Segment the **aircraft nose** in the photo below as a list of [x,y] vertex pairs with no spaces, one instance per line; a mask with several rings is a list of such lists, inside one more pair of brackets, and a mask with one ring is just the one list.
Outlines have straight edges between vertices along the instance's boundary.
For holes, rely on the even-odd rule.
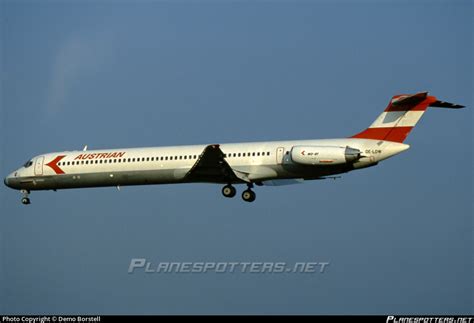
[[4,183],[6,186],[11,188],[13,183],[12,182],[12,175],[14,174],[10,174],[4,178]]

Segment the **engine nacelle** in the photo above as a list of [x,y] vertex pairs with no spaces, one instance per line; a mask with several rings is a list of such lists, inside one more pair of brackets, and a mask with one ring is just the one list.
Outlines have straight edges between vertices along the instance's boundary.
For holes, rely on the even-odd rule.
[[339,165],[354,162],[361,158],[361,154],[360,150],[351,147],[325,146],[294,146],[291,151],[291,158],[296,163],[306,165]]

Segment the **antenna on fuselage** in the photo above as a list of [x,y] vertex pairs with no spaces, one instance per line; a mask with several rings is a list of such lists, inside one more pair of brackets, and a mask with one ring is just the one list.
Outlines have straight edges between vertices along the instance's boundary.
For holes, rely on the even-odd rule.
[[83,149],[83,151],[87,151],[88,147],[88,145],[85,145]]

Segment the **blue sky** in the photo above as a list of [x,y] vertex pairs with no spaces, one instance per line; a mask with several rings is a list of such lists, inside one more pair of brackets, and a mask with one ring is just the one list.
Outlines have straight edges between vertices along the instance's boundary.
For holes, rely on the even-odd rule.
[[[1,187],[0,248],[0,313],[324,313],[473,313],[472,109],[456,111],[431,108],[407,139],[411,149],[373,168],[345,174],[341,180],[316,181],[294,186],[257,188],[257,202],[250,204],[222,198],[219,185],[199,184],[95,189],[32,193],[32,206],[21,206],[19,192]],[[347,137],[369,126],[395,94],[428,91],[440,99],[472,107],[472,1],[256,1],[130,2],[86,1],[70,2],[8,1],[0,1],[1,90],[0,95],[1,173],[3,177],[31,157],[46,152],[80,149],[87,143],[88,149],[272,140]],[[324,274],[127,274],[130,259],[142,257],[158,261],[232,261],[279,262],[330,261],[330,266]]]

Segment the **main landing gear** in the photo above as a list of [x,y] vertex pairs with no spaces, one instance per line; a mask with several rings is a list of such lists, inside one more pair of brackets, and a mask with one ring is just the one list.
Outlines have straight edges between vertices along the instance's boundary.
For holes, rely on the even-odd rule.
[[[242,192],[242,199],[247,202],[251,202],[255,201],[256,197],[256,196],[255,192],[251,189],[254,185],[250,183],[251,184],[247,184],[249,188]],[[236,191],[235,187],[230,184],[228,184],[222,188],[222,193],[225,197],[230,198],[234,197],[236,195]]]
[[30,199],[29,198],[30,191],[26,190],[21,190],[21,192],[23,195],[23,197],[21,199],[22,204],[27,205],[31,203]]
[[229,184],[229,185],[224,186],[222,189],[222,193],[225,197],[230,198],[234,197],[236,195],[236,191],[235,187]]
[[256,193],[249,188],[248,189],[242,192],[242,199],[247,202],[251,202],[255,201],[256,197]]

